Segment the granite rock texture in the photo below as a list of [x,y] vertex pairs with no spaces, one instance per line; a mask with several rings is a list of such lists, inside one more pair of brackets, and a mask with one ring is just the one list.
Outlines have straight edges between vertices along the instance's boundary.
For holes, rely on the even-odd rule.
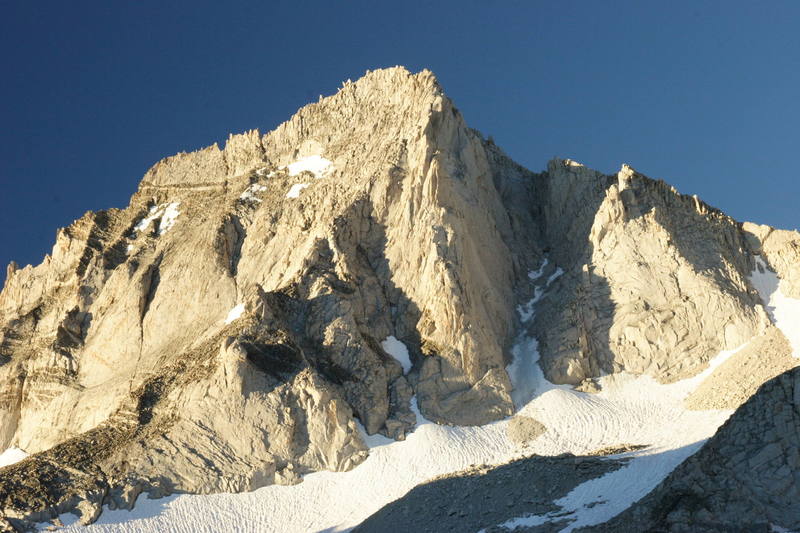
[[[35,455],[0,472],[0,512],[18,526],[76,508],[86,523],[96,519],[99,503],[131,507],[140,493],[242,491],[273,483],[296,483],[307,471],[351,469],[367,456],[361,430],[402,440],[413,427],[412,396],[428,419],[441,423],[475,426],[512,415],[510,348],[522,330],[538,339],[545,376],[557,383],[578,384],[615,371],[646,373],[666,383],[699,373],[714,354],[768,333],[770,321],[747,277],[759,252],[796,295],[800,278],[797,234],[740,224],[716,210],[624,165],[617,175],[605,175],[568,160],[554,159],[541,174],[528,171],[471,128],[428,70],[415,74],[399,67],[371,72],[301,110],[272,132],[231,135],[222,149],[218,145],[158,161],[145,175],[126,209],[90,212],[58,232],[52,253],[38,266],[9,265],[0,300],[0,450],[13,445]],[[528,275],[548,260],[549,286],[531,322],[522,323],[517,309],[535,294]],[[409,373],[380,344],[390,335],[406,344],[413,364]],[[518,437],[532,439],[541,428],[523,420]]]

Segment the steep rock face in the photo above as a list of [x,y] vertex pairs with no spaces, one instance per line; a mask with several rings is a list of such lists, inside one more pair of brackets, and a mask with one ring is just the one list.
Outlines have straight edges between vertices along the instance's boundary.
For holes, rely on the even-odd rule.
[[[506,368],[521,322],[516,309],[535,294],[528,275],[548,258],[547,277],[552,281],[527,332],[539,339],[542,367],[550,380],[567,384],[623,369],[669,381],[700,372],[713,353],[742,344],[765,329],[768,320],[744,273],[753,270],[750,254],[760,250],[787,272],[793,268],[789,241],[747,232],[723,214],[627,167],[609,177],[568,160],[554,160],[541,175],[525,170],[470,128],[429,71],[415,75],[398,67],[374,72],[309,106],[265,136],[255,130],[231,136],[225,144],[166,158],[148,170],[126,209],[89,213],[59,233],[52,253],[37,267],[10,265],[0,300],[0,448],[14,445],[39,455],[0,474],[18,492],[28,478],[41,480],[29,502],[5,499],[6,513],[23,522],[90,502],[85,520],[94,520],[97,501],[130,507],[141,490],[158,496],[175,490],[197,492],[249,490],[268,483],[295,483],[301,474],[319,469],[342,470],[358,464],[367,453],[355,420],[367,431],[401,439],[413,428],[412,395],[427,418],[443,424],[482,424],[514,413]],[[380,345],[390,335],[406,343],[413,365],[409,373]],[[36,473],[44,462],[68,483],[49,489]]]
[[800,513],[797,508],[800,497],[800,368],[795,368],[769,381],[736,412],[701,450],[682,464],[645,498],[606,524],[589,529],[595,531],[663,531],[686,532],[750,531],[774,531],[773,526],[794,530],[800,529]]
[[[498,151],[490,153],[479,135],[469,129],[429,72],[412,75],[400,68],[377,72],[300,111],[290,121],[263,137],[255,131],[231,137],[221,151],[217,146],[164,159],[148,171],[127,209],[88,214],[60,233],[52,253],[39,267],[11,268],[0,301],[1,447],[14,445],[36,454],[60,444],[90,448],[98,428],[107,428],[107,452],[79,460],[72,453],[57,457],[57,467],[102,480],[106,497],[115,502],[119,494],[248,490],[271,482],[295,482],[299,473],[322,469],[348,469],[365,458],[354,415],[368,430],[401,439],[414,423],[409,401],[416,392],[421,409],[432,419],[459,424],[484,423],[512,413],[505,349],[514,328],[515,238],[497,185],[506,166],[514,176],[523,174]],[[75,494],[58,491],[8,512],[23,519],[64,510]],[[380,344],[390,334],[406,343],[415,366],[408,376]],[[36,467],[34,460],[19,466],[18,481]]]
[[693,197],[682,196],[666,184],[646,178],[625,165],[616,176],[606,176],[568,160],[550,163],[538,198],[544,219],[544,237],[556,265],[565,270],[538,304],[534,332],[540,343],[541,363],[547,377],[555,382],[574,384],[591,377],[622,371],[649,374],[666,383],[696,374],[714,354],[741,346],[770,323],[745,275],[753,269],[739,224]]

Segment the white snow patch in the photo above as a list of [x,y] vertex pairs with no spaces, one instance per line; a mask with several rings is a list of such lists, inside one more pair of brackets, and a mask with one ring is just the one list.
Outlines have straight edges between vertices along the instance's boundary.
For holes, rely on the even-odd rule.
[[318,155],[313,155],[301,159],[288,165],[288,172],[290,176],[295,176],[304,171],[309,171],[317,178],[321,178],[327,175],[333,170],[331,161]]
[[126,254],[129,254],[134,251],[135,247],[131,244],[128,244],[126,248]]
[[[520,318],[523,324],[528,322],[534,317],[534,306],[539,301],[543,294],[546,287],[536,287],[534,290],[534,294],[533,298],[523,305],[518,306],[517,310],[520,315]],[[528,278],[532,281],[538,280],[543,274],[546,267],[549,263],[548,258],[544,258],[542,264],[537,271],[528,271]],[[563,273],[562,269],[558,268],[554,274],[549,277],[546,286],[549,286],[551,282]]]
[[255,202],[259,203],[263,201],[255,195],[262,192],[268,188],[264,185],[255,183],[252,184],[246,189],[242,193],[239,198],[242,201],[251,202]]
[[780,280],[776,274],[769,269],[761,256],[755,256],[756,268],[750,276],[750,281],[758,291],[764,303],[766,311],[774,323],[783,333],[789,341],[795,358],[800,358],[800,299],[789,298],[780,291]]
[[[519,335],[515,344],[511,350],[513,359],[511,364],[507,367],[507,371],[513,385],[512,398],[515,406],[520,407],[526,404],[533,396],[534,392],[544,379],[538,364],[538,341],[534,338],[527,336],[524,331]],[[526,304],[518,306],[517,310],[524,326],[533,319],[535,313],[534,309],[536,304],[540,300],[551,283],[563,274],[563,270],[559,266],[548,278],[544,287],[539,286],[534,288],[534,296]],[[545,257],[539,269],[528,273],[528,279],[535,281],[542,277],[545,269],[549,262]]]
[[401,364],[404,374],[408,373],[411,370],[412,366],[408,350],[405,344],[397,339],[393,336],[389,336],[385,340],[381,342],[381,347]]
[[178,202],[174,203],[171,203],[166,206],[160,223],[159,228],[158,234],[162,235],[168,231],[175,223],[180,213],[177,208],[181,204]]
[[148,213],[139,223],[134,226],[134,239],[137,233],[146,230],[154,220],[160,220],[158,235],[162,235],[172,227],[175,223],[179,214],[178,208],[180,201],[167,204],[162,204],[151,207]]
[[[616,444],[652,444],[647,448],[625,454],[631,461],[620,469],[583,483],[553,503],[561,507],[558,511],[544,515],[527,515],[510,520],[498,526],[510,529],[567,519],[572,521],[561,532],[566,533],[580,527],[606,522],[652,491],[673,469],[701,447],[734,410],[704,411],[689,411],[684,408],[683,401],[713,370],[739,350],[723,351],[711,361],[707,369],[695,377],[667,385],[660,384],[651,377],[622,373],[598,378],[602,391],[596,394],[584,394],[565,386],[554,385],[546,380],[537,364],[529,379],[533,381],[536,397],[520,410],[520,414],[530,416],[543,423],[556,440],[561,442],[564,450],[577,454],[605,447],[608,434],[617,435]],[[537,353],[528,358],[539,360]],[[536,340],[528,339],[534,348]],[[569,449],[577,445],[582,449]]]
[[137,233],[146,229],[149,227],[150,223],[161,215],[160,206],[155,206],[151,207],[147,215],[138,223],[134,227],[134,231]]
[[529,271],[528,276],[532,281],[539,279],[543,274],[545,268],[549,263],[549,259],[545,257],[541,265],[538,270],[534,271]]
[[307,188],[311,184],[305,183],[301,183],[299,184],[295,184],[291,187],[286,196],[288,198],[299,198],[300,194],[303,189]]
[[241,303],[232,308],[229,312],[225,320],[225,324],[229,324],[241,317],[245,309],[244,303]]
[[30,455],[23,450],[19,448],[14,447],[10,447],[0,454],[0,467],[3,467],[11,465],[21,461]]

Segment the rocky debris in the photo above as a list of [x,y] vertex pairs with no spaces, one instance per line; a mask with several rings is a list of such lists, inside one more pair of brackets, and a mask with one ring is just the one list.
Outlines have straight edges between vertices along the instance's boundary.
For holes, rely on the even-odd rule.
[[631,532],[652,531],[686,532],[773,531],[772,526],[793,530],[800,530],[800,513],[797,506],[800,501],[800,366],[779,375],[762,386],[754,396],[747,400],[704,446],[701,450],[684,462],[647,496],[610,521],[586,531]]
[[597,378],[589,378],[584,380],[574,387],[574,389],[579,391],[587,393],[596,393],[601,392],[602,388]]
[[684,401],[687,408],[697,410],[722,409],[736,409],[754,394],[763,383],[788,370],[800,365],[800,359],[792,357],[792,348],[783,333],[777,327],[770,327],[764,335],[756,337],[722,364],[695,389]]
[[[559,512],[560,507],[552,502],[563,497],[580,484],[623,467],[627,461],[565,455],[550,457],[534,456],[498,466],[479,466],[466,471],[437,478],[418,486],[401,498],[383,508],[356,527],[353,533],[415,531],[424,532],[455,531],[484,531],[491,533],[508,531],[496,525],[514,518],[529,514],[540,515]],[[561,531],[568,523],[567,519],[559,520],[555,516],[551,522],[533,530],[543,533]]]
[[528,416],[520,415],[516,415],[511,419],[507,428],[507,433],[510,439],[518,444],[525,445],[542,435],[547,429],[543,424]]
[[648,447],[648,445],[638,444],[620,444],[595,450],[587,454],[590,456],[604,456],[615,455],[640,450]]
[[65,512],[74,512],[84,524],[92,523],[98,516],[109,490],[108,478],[96,464],[109,456],[114,445],[131,436],[113,427],[105,425],[89,432],[80,439],[72,439],[49,450],[32,456],[19,463],[0,469],[0,515],[16,530],[28,530],[33,523],[48,521]]

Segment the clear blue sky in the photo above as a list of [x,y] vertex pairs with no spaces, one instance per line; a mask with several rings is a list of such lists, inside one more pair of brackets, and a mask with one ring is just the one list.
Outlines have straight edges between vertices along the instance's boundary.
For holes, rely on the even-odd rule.
[[737,218],[791,229],[800,226],[798,160],[800,149],[800,2],[653,2],[344,2],[0,1],[0,46],[3,52],[0,85],[0,262],[39,263],[52,246],[56,230],[89,210],[125,206],[147,168],[162,157],[203,147],[249,128],[272,129],[305,103],[334,92],[346,78],[356,79],[368,69],[401,64],[415,71],[427,67],[434,71],[471,126],[489,134],[518,162],[539,171],[552,156],[569,157],[605,172],[615,172],[623,162],[699,197]]

